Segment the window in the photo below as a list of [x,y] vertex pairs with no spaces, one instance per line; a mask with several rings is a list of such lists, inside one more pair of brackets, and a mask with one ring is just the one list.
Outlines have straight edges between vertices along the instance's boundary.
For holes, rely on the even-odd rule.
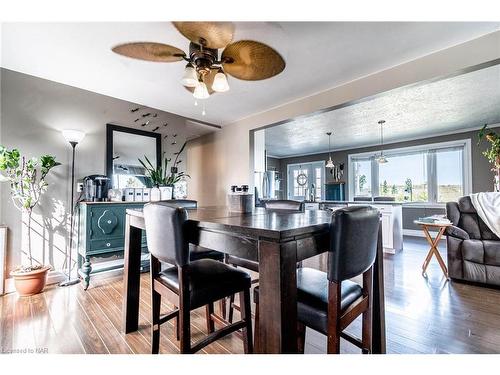
[[381,196],[394,197],[397,201],[443,203],[456,200],[470,191],[470,140],[463,140],[434,144],[383,151],[388,163],[379,164],[374,158],[379,152],[349,155],[349,172],[349,188],[350,196]]
[[324,195],[324,181],[325,161],[318,161],[318,162],[295,164],[290,164],[287,166],[288,172],[288,180],[287,191],[288,199],[299,200],[309,199],[309,195],[312,188],[317,200],[323,199]]
[[372,192],[371,186],[372,182],[371,175],[371,162],[370,158],[360,159],[353,161],[352,166],[354,181],[354,196],[371,196]]

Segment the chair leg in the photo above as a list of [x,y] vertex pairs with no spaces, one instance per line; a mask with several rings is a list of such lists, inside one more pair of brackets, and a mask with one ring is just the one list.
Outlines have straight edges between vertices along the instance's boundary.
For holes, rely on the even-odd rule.
[[152,289],[152,317],[151,322],[152,320],[151,329],[151,354],[159,354],[160,327],[159,321],[160,317],[161,295],[159,293]]
[[297,322],[297,343],[298,353],[303,354],[304,354],[305,346],[305,341],[306,327],[303,323],[299,322]]
[[[176,336],[176,340],[179,341],[180,339],[180,329],[179,320],[179,316],[176,316],[174,319],[174,327]],[[178,306],[174,305],[174,309],[177,309],[177,307]]]
[[227,319],[229,323],[233,323],[234,305],[235,295],[231,295],[230,299],[229,300],[229,304],[228,319]]
[[219,301],[219,308],[221,316],[225,321],[227,315],[226,306],[226,298],[224,298]]
[[208,334],[213,333],[215,328],[213,318],[212,320],[212,315],[214,312],[214,304],[212,303],[210,303],[206,305],[206,316],[207,332]]
[[255,305],[255,310],[254,337],[254,349],[258,354],[259,352],[259,346],[258,348],[260,330],[259,327],[259,305],[257,302]]
[[340,306],[341,298],[341,282],[329,282],[329,289],[328,318],[328,333],[327,354],[340,354],[340,314],[341,310]]
[[251,311],[250,292],[249,288],[240,293],[241,318],[246,324],[242,331],[243,335],[244,351],[245,354],[253,354],[252,326]]
[[364,293],[368,298],[368,308],[362,315],[362,350],[363,354],[367,354],[372,352],[372,316],[373,312],[372,305],[372,276],[373,278],[372,267],[363,274],[363,287]]
[[187,354],[191,352],[191,348],[190,325],[190,312],[189,308],[181,307],[180,312],[179,326],[180,330],[180,354]]

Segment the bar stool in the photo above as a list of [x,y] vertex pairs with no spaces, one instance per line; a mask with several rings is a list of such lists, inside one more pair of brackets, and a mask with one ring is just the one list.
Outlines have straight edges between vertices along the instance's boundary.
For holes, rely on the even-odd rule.
[[[223,263],[210,259],[202,259],[190,262],[190,248],[185,236],[186,230],[187,212],[185,208],[175,207],[170,203],[163,202],[159,203],[149,203],[144,206],[144,215],[148,248],[151,256],[151,266],[150,270],[151,284],[152,328],[151,349],[152,353],[159,353],[160,325],[175,317],[179,317],[180,341],[180,353],[193,353],[218,339],[238,330],[242,329],[244,347],[245,353],[253,353],[250,297],[250,276],[245,272],[236,269]],[[207,304],[212,312],[214,302],[230,296],[239,292],[242,303],[241,320],[226,326],[216,331],[212,321],[208,336],[191,345],[190,322],[190,311]],[[160,317],[161,297],[172,295],[177,296],[178,308]],[[161,262],[170,265],[162,271]]]
[[[355,206],[336,210],[332,216],[330,247],[327,273],[309,268],[298,268],[297,273],[297,282],[298,344],[299,352],[304,352],[305,334],[305,327],[309,327],[328,336],[327,353],[339,353],[341,337],[361,348],[363,353],[370,353],[372,348],[372,299],[373,265],[376,257],[379,226],[379,214],[377,210],[369,206]],[[360,339],[343,331],[349,325],[362,314],[362,338]],[[258,336],[258,317],[259,290],[257,286],[254,291],[254,301],[256,305],[255,331],[256,341]],[[363,274],[362,286],[348,279]]]

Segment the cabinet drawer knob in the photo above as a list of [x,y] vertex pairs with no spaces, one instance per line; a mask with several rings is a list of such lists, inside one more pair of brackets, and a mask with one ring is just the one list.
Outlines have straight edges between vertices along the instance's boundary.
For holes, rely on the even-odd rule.
[[110,224],[113,222],[110,220],[108,220],[107,223]]
[[109,243],[106,243],[106,246],[109,247],[111,246],[111,243],[107,242]]

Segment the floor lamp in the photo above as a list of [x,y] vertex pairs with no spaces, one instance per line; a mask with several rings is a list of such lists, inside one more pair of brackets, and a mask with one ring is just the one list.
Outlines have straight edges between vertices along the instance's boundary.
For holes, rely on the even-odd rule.
[[79,283],[80,279],[77,277],[73,279],[71,278],[72,260],[73,241],[74,219],[74,199],[75,177],[75,149],[77,144],[83,140],[85,133],[81,131],[75,130],[63,130],[62,133],[65,139],[69,142],[72,147],[72,157],[71,180],[71,190],[70,213],[70,222],[69,245],[69,259],[67,269],[67,279],[58,285],[62,287],[73,285]]

